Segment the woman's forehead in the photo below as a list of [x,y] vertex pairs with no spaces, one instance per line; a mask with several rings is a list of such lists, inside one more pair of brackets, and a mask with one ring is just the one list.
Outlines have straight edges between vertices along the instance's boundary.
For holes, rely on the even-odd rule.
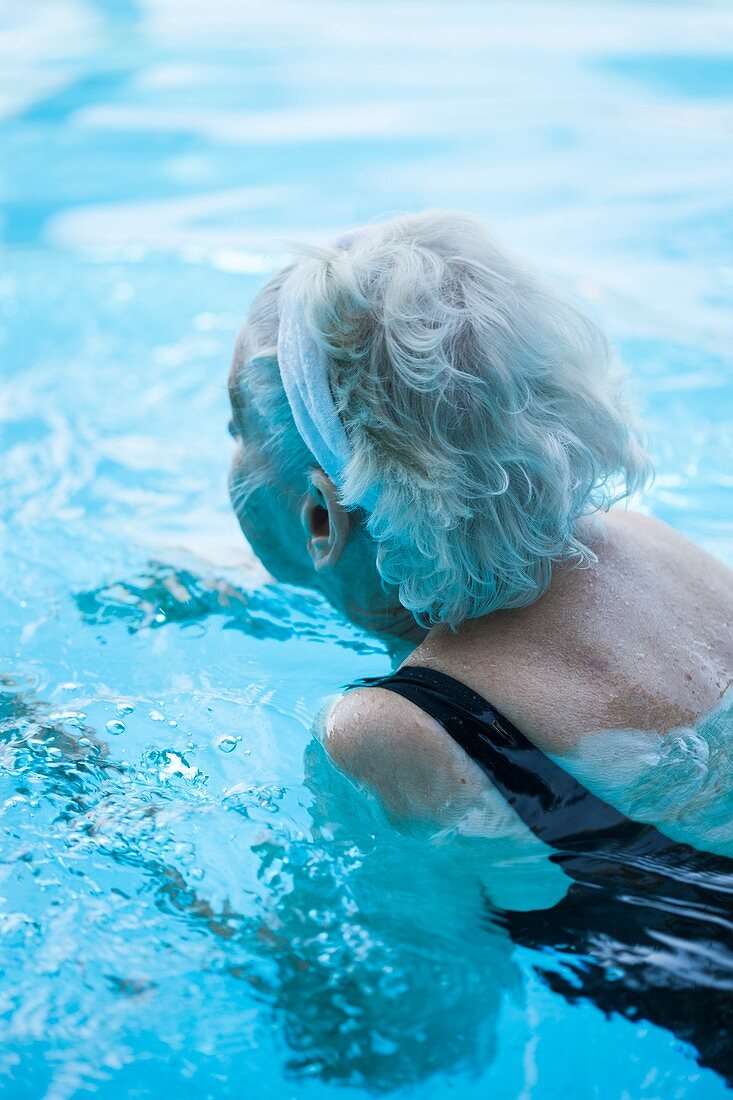
[[230,403],[233,410],[238,411],[243,405],[239,384],[239,377],[240,373],[237,364],[233,363],[229,373],[227,386],[228,390]]
[[243,368],[246,361],[248,339],[247,326],[245,323],[239,330],[234,346],[231,365],[228,378],[228,386],[230,402],[234,409],[241,408],[243,404],[242,385]]

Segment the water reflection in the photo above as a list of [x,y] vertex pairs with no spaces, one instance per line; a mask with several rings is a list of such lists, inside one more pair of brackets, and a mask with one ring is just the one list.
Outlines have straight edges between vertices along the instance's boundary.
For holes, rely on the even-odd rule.
[[172,625],[187,626],[204,623],[211,617],[222,618],[224,627],[256,637],[285,641],[301,638],[326,642],[336,641],[363,654],[384,652],[387,641],[370,643],[367,636],[334,621],[334,616],[325,603],[313,594],[279,585],[265,585],[256,589],[242,589],[218,577],[197,576],[191,571],[152,561],[147,570],[136,577],[111,583],[90,591],[78,593],[75,600],[84,622],[91,627],[122,622],[130,633]]
[[[287,1067],[292,1076],[353,1084],[382,1091],[428,1081],[435,1075],[458,1072],[480,1075],[493,1058],[498,1014],[506,996],[520,997],[521,984],[504,932],[480,927],[476,917],[483,903],[480,887],[450,849],[426,848],[423,836],[401,836],[333,769],[317,744],[308,751],[313,800],[309,834],[292,834],[274,819],[267,829],[248,830],[258,885],[246,906],[226,895],[212,896],[194,873],[209,850],[210,839],[195,839],[188,855],[177,827],[183,813],[200,817],[246,811],[246,794],[229,803],[207,798],[205,784],[163,782],[153,752],[135,764],[119,765],[80,718],[72,734],[67,714],[49,718],[46,704],[10,684],[3,697],[3,744],[28,757],[9,769],[18,797],[32,779],[35,800],[55,807],[52,833],[73,853],[80,888],[93,906],[101,859],[134,874],[142,908],[150,898],[162,917],[182,922],[181,944],[204,935],[213,939],[209,955],[222,979],[238,982],[279,1021],[289,1050]],[[156,1011],[154,995],[165,978],[165,967],[142,975],[135,963],[141,945],[133,934],[104,980],[110,996],[129,1002],[146,996],[148,1014]],[[40,913],[36,925],[41,942],[54,933],[49,915]],[[172,930],[167,924],[154,931],[159,947]],[[246,864],[245,852],[227,856]]]
[[287,1063],[292,1072],[380,1090],[424,1085],[434,1076],[461,1074],[479,1077],[493,1061],[499,1015],[507,995],[521,1001],[521,980],[504,933],[478,922],[484,895],[471,858],[462,859],[451,846],[430,845],[423,834],[399,834],[385,822],[376,805],[364,799],[332,766],[316,742],[308,752],[309,783],[314,799],[311,806],[312,834],[305,842],[284,844],[273,836],[260,846],[261,875],[270,892],[266,921],[272,937],[268,945],[276,966],[275,1008],[282,1017],[291,1054]]
[[714,1069],[733,1088],[733,860],[683,849],[671,843],[667,852],[594,853],[553,857],[576,881],[564,900],[549,911],[505,912],[501,921],[515,943],[534,949],[535,965],[551,988],[572,1004],[587,999],[607,1014],[615,1013],[633,1021],[646,1020],[669,1030],[677,1038],[692,1045],[699,1063]]

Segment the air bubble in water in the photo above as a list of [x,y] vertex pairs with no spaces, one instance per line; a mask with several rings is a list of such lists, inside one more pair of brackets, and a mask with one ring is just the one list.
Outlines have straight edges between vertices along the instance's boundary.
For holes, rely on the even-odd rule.
[[124,723],[118,720],[111,720],[106,723],[106,727],[107,732],[113,735],[119,735],[125,732],[126,727],[125,727]]
[[116,713],[121,716],[133,713],[134,709],[134,705],[127,703],[118,703],[116,707]]
[[153,721],[157,722],[161,722],[165,721],[165,717],[160,711],[156,710],[151,710],[149,713],[149,718]]
[[217,746],[222,752],[229,753],[233,752],[236,748],[240,738],[236,738],[229,736],[225,736],[218,739]]

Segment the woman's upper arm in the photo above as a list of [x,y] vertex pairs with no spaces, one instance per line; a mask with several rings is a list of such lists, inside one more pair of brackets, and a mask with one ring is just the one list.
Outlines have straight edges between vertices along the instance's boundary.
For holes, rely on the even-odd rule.
[[407,700],[382,688],[352,689],[332,705],[325,719],[322,735],[327,754],[342,771],[377,795],[393,822],[421,822],[433,827],[434,840],[457,836],[491,839],[491,846],[482,850],[479,875],[486,893],[497,905],[509,908],[543,908],[556,904],[566,893],[569,881],[559,867],[548,860],[549,850],[537,840],[479,768],[435,720]]
[[517,818],[491,785],[481,770],[450,737],[438,722],[408,700],[387,690],[376,688],[352,689],[333,705],[326,719],[324,742],[327,752],[336,765],[357,782],[363,784],[377,795],[392,818],[429,821],[443,828],[452,827],[476,834],[493,833],[499,824],[520,825]]

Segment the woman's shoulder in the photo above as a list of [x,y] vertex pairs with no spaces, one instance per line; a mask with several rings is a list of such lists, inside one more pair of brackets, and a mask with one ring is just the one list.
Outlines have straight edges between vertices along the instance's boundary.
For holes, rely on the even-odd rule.
[[652,555],[670,553],[694,565],[703,560],[709,562],[715,570],[733,577],[730,569],[718,558],[711,554],[696,542],[668,523],[657,517],[621,506],[617,506],[611,509],[603,518],[604,525],[611,534],[622,540],[628,540],[632,545],[638,543],[645,546]]
[[480,833],[497,830],[497,820],[512,816],[479,768],[452,739],[438,722],[410,701],[390,691],[375,686],[350,690],[332,704],[323,724],[322,738],[329,757],[351,778],[377,795],[392,819],[422,820],[444,828],[458,828],[465,832]]
[[656,618],[663,617],[681,602],[689,604],[685,618],[695,632],[698,620],[703,630],[706,623],[730,622],[733,609],[733,572],[728,564],[680,531],[658,518],[621,508],[613,508],[605,519],[611,545],[609,556],[609,581],[613,585],[616,574],[637,584],[642,603],[645,599],[655,603],[654,611]]

